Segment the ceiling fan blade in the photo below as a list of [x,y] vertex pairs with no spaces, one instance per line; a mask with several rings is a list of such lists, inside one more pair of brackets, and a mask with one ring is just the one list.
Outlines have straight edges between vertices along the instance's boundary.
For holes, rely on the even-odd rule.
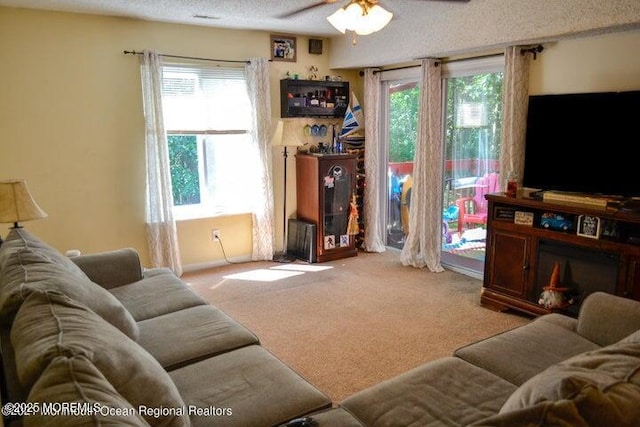
[[324,0],[308,6],[303,7],[299,9],[283,14],[276,16],[276,18],[285,19],[283,18],[288,18],[293,16],[307,11],[323,5],[335,3],[335,2],[339,0]]

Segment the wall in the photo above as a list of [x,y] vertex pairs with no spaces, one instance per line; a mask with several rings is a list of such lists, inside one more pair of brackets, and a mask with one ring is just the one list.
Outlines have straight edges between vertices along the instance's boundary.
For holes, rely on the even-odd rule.
[[[144,153],[144,124],[142,110],[138,57],[122,54],[123,50],[155,49],[160,52],[188,56],[239,60],[270,56],[269,33],[256,31],[221,30],[204,27],[157,23],[129,19],[0,7],[0,79],[2,86],[0,103],[0,179],[25,178],[39,205],[49,214],[48,218],[23,224],[30,230],[60,250],[76,248],[86,253],[131,246],[139,250],[144,263],[148,262],[144,220],[145,166]],[[186,266],[225,262],[221,248],[210,240],[210,230],[215,227],[221,230],[227,258],[247,258],[251,252],[251,218],[247,215],[178,222],[178,229],[182,260]],[[307,53],[307,38],[298,36],[298,59],[296,63],[275,62],[271,64],[272,116],[279,116],[279,80],[288,71],[305,75],[312,64],[318,67],[319,75],[340,74],[347,79],[357,77],[354,72],[328,70],[328,53],[313,56]],[[282,212],[282,163],[280,153],[274,149],[273,156],[277,232],[281,234]],[[290,206],[295,210],[295,184],[289,186]],[[325,53],[330,49],[329,41],[325,40]],[[3,224],[0,235],[7,235]]]
[[625,32],[570,39],[544,45],[545,49],[539,56],[537,60],[531,62],[530,75],[530,95],[565,93],[640,90],[640,34],[640,30]]

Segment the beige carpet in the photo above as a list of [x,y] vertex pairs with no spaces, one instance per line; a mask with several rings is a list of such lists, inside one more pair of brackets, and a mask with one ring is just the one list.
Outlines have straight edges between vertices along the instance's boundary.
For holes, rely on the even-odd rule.
[[355,392],[436,358],[449,355],[459,346],[526,323],[530,319],[513,314],[499,313],[479,306],[481,281],[451,271],[432,273],[427,270],[401,266],[398,251],[389,251],[381,254],[361,253],[356,257],[319,264],[296,262],[294,266],[333,267],[323,271],[313,272],[273,281],[225,279],[225,275],[251,270],[277,268],[266,272],[277,273],[287,265],[270,262],[235,264],[184,275],[183,279],[208,301],[221,309],[252,330],[260,338],[262,345],[324,392],[336,403]]

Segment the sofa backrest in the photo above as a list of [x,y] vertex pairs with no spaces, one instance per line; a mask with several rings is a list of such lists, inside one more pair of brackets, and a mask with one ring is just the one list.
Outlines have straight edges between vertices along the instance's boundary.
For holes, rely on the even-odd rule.
[[99,285],[91,281],[78,265],[24,229],[12,229],[7,239],[0,248],[0,321],[9,326],[21,304],[34,290],[47,291],[55,290],[84,304],[136,341],[139,333],[137,323],[123,305],[108,291]]
[[577,326],[577,333],[595,343],[602,346],[606,346],[615,343],[640,329],[640,302],[602,292],[594,292],[584,300],[580,308]]

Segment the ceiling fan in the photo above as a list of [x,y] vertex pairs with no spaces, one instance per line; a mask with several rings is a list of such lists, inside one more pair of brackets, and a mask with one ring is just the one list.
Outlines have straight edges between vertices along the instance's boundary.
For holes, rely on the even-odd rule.
[[[288,18],[324,5],[331,4],[341,1],[341,2],[345,2],[345,0],[323,0],[307,6],[279,15],[278,18]],[[461,3],[465,3],[471,0],[421,0],[424,1],[440,1]],[[363,0],[370,6],[378,4],[380,2],[377,0]],[[352,2],[359,2],[364,1],[362,0],[352,0]]]

